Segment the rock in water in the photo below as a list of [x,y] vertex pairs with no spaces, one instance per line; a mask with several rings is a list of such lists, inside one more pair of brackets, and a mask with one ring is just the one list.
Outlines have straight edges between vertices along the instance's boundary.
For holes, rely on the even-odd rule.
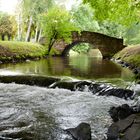
[[106,140],[140,140],[140,106],[138,101],[138,104],[135,106],[130,106],[126,104],[124,104],[120,106],[116,107],[112,107],[109,112],[111,117],[112,118],[114,122],[109,128],[107,134],[108,139]]
[[91,140],[91,128],[89,124],[87,123],[80,123],[76,128],[72,128],[66,129],[67,132],[72,135],[72,137],[76,140]]
[[123,104],[123,105],[116,107],[111,107],[109,111],[109,113],[114,122],[117,122],[119,120],[124,119],[130,115],[133,114],[134,110],[133,112],[133,108],[126,104]]
[[100,95],[104,96],[102,95],[110,96],[115,96],[120,98],[129,99],[133,99],[134,97],[134,92],[130,90],[126,89],[120,89],[122,88],[118,89],[110,89],[99,93],[99,95]]
[[108,139],[106,140],[140,140],[140,114],[133,114],[129,116],[125,119],[119,120],[119,121],[112,124],[109,128],[107,134]]

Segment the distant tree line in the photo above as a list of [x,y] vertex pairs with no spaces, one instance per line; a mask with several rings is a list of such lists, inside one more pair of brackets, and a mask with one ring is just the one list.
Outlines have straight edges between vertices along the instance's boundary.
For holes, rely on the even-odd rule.
[[[128,1],[120,0],[95,0],[93,1],[89,0],[85,0],[78,6],[73,5],[72,9],[68,12],[63,4],[59,5],[58,4],[60,0],[18,0],[18,4],[17,8],[16,17],[8,15],[4,13],[0,12],[0,31],[1,39],[3,40],[7,37],[8,41],[13,38],[20,41],[29,41],[38,42],[42,36],[45,36],[47,40],[46,44],[50,49],[56,41],[62,39],[69,43],[71,42],[71,31],[75,30],[79,32],[83,30],[89,31],[98,32],[111,36],[125,39],[126,43],[140,43],[140,38],[139,40],[140,32],[140,26],[139,22],[140,18],[139,16],[140,8],[140,4],[139,0],[126,0]],[[78,48],[74,50],[79,50]],[[61,0],[62,4],[63,0]]]

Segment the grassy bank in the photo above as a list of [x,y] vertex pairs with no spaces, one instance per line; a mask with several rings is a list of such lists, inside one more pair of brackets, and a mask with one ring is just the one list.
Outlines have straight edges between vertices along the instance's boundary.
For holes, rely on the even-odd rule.
[[129,46],[125,48],[121,51],[117,53],[114,57],[115,59],[119,59],[130,64],[134,65],[136,67],[140,67],[140,45],[135,45],[133,46]]
[[0,61],[3,62],[21,61],[28,59],[31,59],[45,56],[46,52],[46,48],[43,46],[38,44],[26,42],[22,42],[8,41],[0,41]]

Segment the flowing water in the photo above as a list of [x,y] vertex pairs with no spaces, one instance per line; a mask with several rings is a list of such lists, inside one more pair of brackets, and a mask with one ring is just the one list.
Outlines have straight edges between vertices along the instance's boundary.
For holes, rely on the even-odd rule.
[[[55,89],[34,86],[20,85],[12,83],[8,84],[0,83],[0,140],[66,140],[73,140],[64,130],[68,128],[75,127],[82,122],[86,122],[90,124],[92,129],[92,140],[103,140],[106,136],[107,129],[111,123],[111,119],[108,113],[109,108],[112,106],[117,106],[126,103],[130,103],[133,101],[126,100],[111,96],[110,97],[93,95],[90,91],[85,90],[84,92],[76,91],[72,91],[64,89],[55,88]],[[104,60],[96,59],[85,57],[62,58],[58,58],[54,57],[54,58],[43,59],[43,60],[24,63],[16,64],[12,64],[0,65],[0,75],[21,74],[26,74],[51,76],[55,76],[59,77],[62,76],[75,78],[82,79],[87,79],[94,80],[103,79],[109,82],[115,79],[121,79],[125,83],[131,83],[130,79],[134,76],[128,69],[122,68],[110,61]],[[115,80],[117,85],[119,83]]]
[[100,140],[104,137],[107,130],[111,122],[111,120],[109,116],[108,111],[111,106],[117,106],[127,102],[129,102],[115,97],[106,97],[104,96],[100,97],[93,94],[89,92],[77,92],[79,91],[73,92],[68,90],[60,89],[51,89],[43,88],[32,86],[12,84],[0,84],[0,131],[1,138],[8,140],[8,138],[36,140],[65,140],[70,137],[61,130],[72,127],[76,127],[80,122],[86,122],[90,124],[92,128],[92,138]]

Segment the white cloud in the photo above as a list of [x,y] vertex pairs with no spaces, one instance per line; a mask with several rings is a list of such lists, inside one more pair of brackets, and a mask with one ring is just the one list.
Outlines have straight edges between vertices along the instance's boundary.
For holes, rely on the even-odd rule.
[[10,14],[14,14],[16,6],[18,0],[0,0],[0,11],[6,12]]

